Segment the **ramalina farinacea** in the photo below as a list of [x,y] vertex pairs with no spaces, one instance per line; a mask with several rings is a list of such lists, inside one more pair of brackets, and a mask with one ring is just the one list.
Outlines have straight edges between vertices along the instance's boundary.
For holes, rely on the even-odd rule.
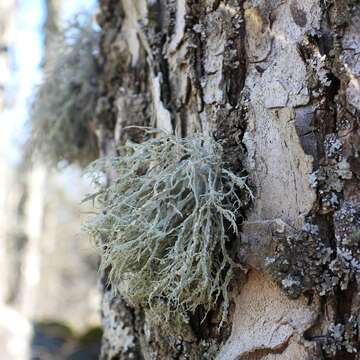
[[[229,305],[228,288],[235,267],[239,266],[228,254],[230,238],[238,233],[242,210],[247,206],[251,198],[251,192],[246,184],[245,179],[224,168],[222,162],[222,147],[211,137],[198,134],[183,139],[166,133],[139,144],[129,143],[119,149],[120,156],[100,159],[89,166],[89,172],[99,191],[88,198],[94,199],[99,211],[87,222],[86,229],[101,249],[102,269],[109,269],[109,280],[113,286],[119,288],[133,305],[142,305],[164,320],[180,314],[186,319],[188,312],[193,313],[199,305],[207,312],[220,302],[222,322],[226,317]],[[103,186],[103,172],[112,174],[110,184]]]

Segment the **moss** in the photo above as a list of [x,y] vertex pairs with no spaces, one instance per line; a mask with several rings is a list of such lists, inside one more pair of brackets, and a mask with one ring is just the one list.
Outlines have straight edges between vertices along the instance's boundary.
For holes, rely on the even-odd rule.
[[87,164],[98,156],[97,138],[92,130],[92,125],[98,94],[96,53],[98,44],[98,34],[94,31],[90,20],[81,23],[76,20],[62,32],[52,37],[49,52],[48,50],[43,80],[37,91],[32,113],[32,148],[51,164],[57,164],[62,161],[69,163]]
[[[222,322],[225,318],[229,308],[228,287],[234,268],[238,266],[229,255],[230,236],[237,234],[241,211],[250,202],[251,194],[244,179],[222,167],[222,147],[210,137],[197,135],[182,139],[171,135],[162,134],[157,138],[152,138],[141,144],[130,143],[120,148],[120,156],[97,161],[90,166],[89,172],[100,190],[87,199],[95,199],[101,210],[86,224],[86,230],[101,248],[103,269],[110,269],[109,276],[110,282],[122,291],[133,305],[143,305],[160,320],[180,319],[187,322],[187,313],[193,313],[201,305],[207,313],[221,299]],[[108,187],[102,185],[102,170],[113,174],[113,179]]]

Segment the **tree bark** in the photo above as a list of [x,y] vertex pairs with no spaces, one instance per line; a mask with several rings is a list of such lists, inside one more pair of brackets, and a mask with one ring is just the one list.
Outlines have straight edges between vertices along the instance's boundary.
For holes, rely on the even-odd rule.
[[[49,183],[49,172],[47,166],[36,159],[26,174],[26,189],[28,197],[25,208],[25,219],[26,217],[25,232],[27,241],[25,246],[19,290],[17,302],[22,313],[30,319],[33,319],[36,311],[36,305],[38,302],[39,292],[38,290],[41,276],[42,258],[42,246],[44,226],[46,195],[46,189]],[[58,0],[46,0],[45,6],[46,14],[46,19],[43,28],[45,34],[44,43],[45,52],[44,65],[48,58],[49,49],[52,38],[58,30],[59,14],[59,10],[60,4]]]
[[96,113],[98,134],[102,155],[114,155],[116,145],[129,137],[136,140],[137,132],[123,131],[127,125],[154,126],[184,136],[199,131],[213,135],[225,148],[224,162],[235,171],[244,163],[255,197],[254,203],[247,213],[240,239],[236,240],[238,259],[248,267],[248,273],[236,275],[231,292],[233,304],[229,327],[219,332],[211,318],[202,323],[195,315],[186,327],[169,332],[151,325],[142,309],[132,309],[120,295],[114,295],[103,273],[103,318],[104,332],[102,359],[216,359],[220,360],[251,359],[357,359],[359,298],[357,292],[360,257],[358,253],[360,223],[359,184],[360,42],[360,5],[358,1],[342,0],[248,0],[154,0],[101,0],[97,19],[102,31],[100,61],[102,69],[101,96]]
[[[16,9],[16,5],[14,1],[10,1],[5,4],[0,4],[0,114],[4,111],[6,107],[5,89],[8,84],[11,73],[10,69],[9,48],[13,34],[13,22]],[[10,175],[10,170],[5,157],[5,150],[1,146],[0,151],[0,171],[2,175],[0,182],[0,273],[4,274],[2,283],[0,286],[0,303],[5,302],[9,289],[6,279],[7,279],[7,268],[6,247],[6,240],[9,229],[8,224],[9,219],[7,219],[6,210],[9,200],[5,189],[7,188]],[[3,144],[5,140],[5,136],[2,131],[0,134],[0,144]]]

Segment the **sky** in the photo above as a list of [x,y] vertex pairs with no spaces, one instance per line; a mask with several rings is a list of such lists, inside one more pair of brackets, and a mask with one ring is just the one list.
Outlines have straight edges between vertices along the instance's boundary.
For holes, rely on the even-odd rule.
[[[21,154],[20,150],[21,144],[25,141],[28,134],[28,128],[26,125],[29,119],[29,110],[36,86],[41,82],[41,64],[43,53],[43,31],[42,27],[45,19],[45,0],[18,0],[18,9],[14,21],[14,42],[10,48],[10,52],[11,74],[9,82],[6,87],[8,107],[4,112],[0,114],[0,131],[2,135],[0,146],[0,153],[5,153],[8,161],[12,163],[19,161]],[[75,14],[82,11],[89,11],[95,8],[96,4],[96,0],[62,0],[61,20],[65,23],[75,16]]]

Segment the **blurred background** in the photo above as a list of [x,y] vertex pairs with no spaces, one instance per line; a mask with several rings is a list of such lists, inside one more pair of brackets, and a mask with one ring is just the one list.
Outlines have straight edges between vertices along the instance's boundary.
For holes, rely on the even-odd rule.
[[0,356],[0,360],[47,359],[65,359],[84,360],[97,359],[101,334],[99,323],[100,298],[97,281],[98,260],[95,248],[81,231],[86,211],[79,203],[89,190],[89,186],[81,175],[81,170],[73,166],[51,169],[44,163],[30,159],[26,146],[30,133],[30,113],[36,87],[41,82],[50,34],[69,21],[79,12],[95,12],[96,0],[0,0]]

